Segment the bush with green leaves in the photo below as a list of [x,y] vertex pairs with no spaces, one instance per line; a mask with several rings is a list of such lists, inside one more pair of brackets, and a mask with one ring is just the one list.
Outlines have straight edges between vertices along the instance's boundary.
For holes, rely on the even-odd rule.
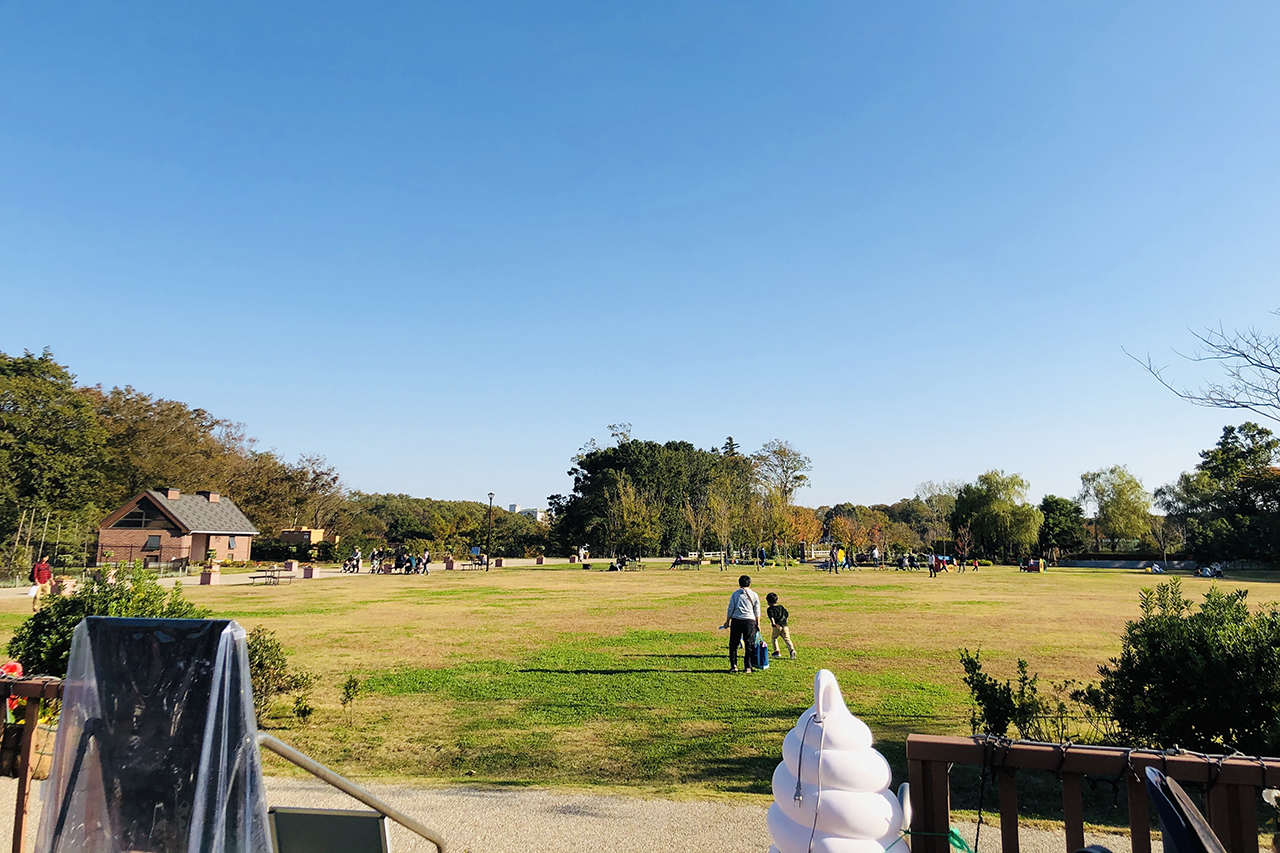
[[[249,632],[247,642],[252,691],[255,711],[259,724],[263,722],[277,696],[294,693],[294,711],[304,722],[310,714],[310,705],[307,693],[316,681],[315,676],[303,670],[291,668],[286,657],[283,646],[273,632],[259,625]],[[298,713],[300,707],[308,708],[304,713]]]
[[1143,589],[1140,596],[1141,617],[1126,624],[1120,656],[1099,667],[1101,681],[1078,692],[1074,697],[1115,721],[1121,741],[1134,745],[1228,753],[1234,748],[1247,753],[1273,755],[1280,749],[1280,609],[1274,604],[1252,613],[1246,602],[1247,590],[1226,593],[1212,585],[1198,606],[1183,596],[1179,579],[1174,578],[1151,589]]
[[966,647],[961,653],[960,657],[965,673],[963,681],[969,688],[974,704],[971,714],[971,726],[975,734],[980,732],[1004,737],[1011,724],[1016,726],[1021,738],[1037,738],[1036,722],[1049,711],[1049,706],[1038,694],[1038,675],[1029,675],[1027,662],[1022,659],[1017,660],[1018,682],[1016,687],[1008,680],[1002,682],[985,672],[980,661],[980,650],[971,654]]
[[87,616],[107,616],[141,618],[207,618],[208,611],[183,598],[180,584],[170,591],[163,588],[152,573],[140,568],[117,570],[113,576],[91,577],[79,583],[69,597],[54,596],[46,599],[46,605],[20,625],[8,645],[8,655],[21,663],[26,674],[62,677],[66,675],[74,628]]

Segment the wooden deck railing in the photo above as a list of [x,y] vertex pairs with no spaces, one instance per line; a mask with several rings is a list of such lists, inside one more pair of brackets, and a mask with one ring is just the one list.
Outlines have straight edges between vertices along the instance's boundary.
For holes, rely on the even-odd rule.
[[1126,780],[1133,853],[1151,853],[1150,814],[1142,773],[1151,765],[1180,782],[1201,785],[1206,790],[1207,818],[1229,853],[1258,853],[1257,799],[1260,788],[1280,787],[1280,759],[1215,756],[1192,753],[1044,743],[979,737],[964,738],[911,734],[906,745],[912,808],[911,836],[913,853],[947,853],[950,824],[949,772],[952,765],[970,765],[994,772],[997,782],[1002,853],[1018,853],[1018,806],[1015,778],[1019,770],[1047,771],[1061,776],[1067,853],[1084,847],[1082,781],[1087,774]]
[[0,699],[15,697],[27,699],[18,759],[18,778],[12,842],[12,853],[25,853],[26,843],[26,827],[31,789],[35,767],[34,762],[36,743],[34,735],[39,722],[39,716],[43,700],[61,699],[63,684],[61,679],[45,677],[22,679],[0,677]]

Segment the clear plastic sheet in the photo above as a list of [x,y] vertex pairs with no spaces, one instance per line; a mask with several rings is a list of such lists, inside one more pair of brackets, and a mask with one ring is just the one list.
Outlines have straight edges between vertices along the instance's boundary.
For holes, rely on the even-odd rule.
[[131,853],[271,853],[244,629],[230,620],[180,620],[89,617],[75,629],[50,777],[45,784],[43,810],[36,849],[45,853]]

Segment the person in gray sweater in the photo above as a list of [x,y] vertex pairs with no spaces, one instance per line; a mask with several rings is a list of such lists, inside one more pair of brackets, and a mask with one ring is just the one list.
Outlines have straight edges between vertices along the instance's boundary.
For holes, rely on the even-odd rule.
[[752,673],[752,651],[759,628],[760,610],[759,597],[750,589],[751,579],[747,574],[739,577],[739,589],[732,594],[730,599],[725,623],[720,628],[730,628],[729,649],[730,672],[737,672],[737,656],[739,643],[743,643],[746,651],[744,658],[744,672]]

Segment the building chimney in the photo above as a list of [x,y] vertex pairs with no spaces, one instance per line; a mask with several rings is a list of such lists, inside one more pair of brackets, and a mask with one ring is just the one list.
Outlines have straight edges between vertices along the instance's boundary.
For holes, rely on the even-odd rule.
[[220,500],[220,494],[215,491],[199,491],[198,494],[206,498],[209,503],[218,503]]
[[181,494],[179,489],[173,488],[165,488],[163,491],[166,498],[170,500],[178,500]]

